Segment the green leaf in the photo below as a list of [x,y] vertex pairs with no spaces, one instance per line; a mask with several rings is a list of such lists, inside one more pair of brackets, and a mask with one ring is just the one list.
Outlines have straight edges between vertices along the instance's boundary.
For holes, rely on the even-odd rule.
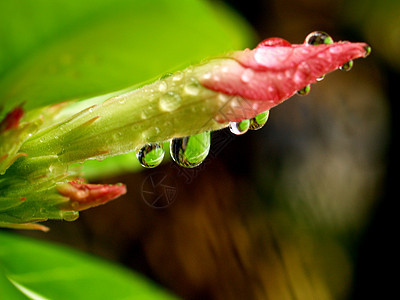
[[175,0],[99,0],[82,1],[74,0],[66,1],[27,0],[23,1],[1,1],[0,6],[0,102],[7,112],[18,103],[25,102],[25,108],[29,109],[70,99],[85,98],[118,90],[149,79],[178,66],[186,65],[208,56],[213,56],[248,45],[253,35],[242,20],[221,6],[217,11],[204,1],[192,0],[183,1]]
[[176,299],[174,297],[146,279],[123,268],[106,262],[100,259],[74,251],[70,249],[0,232],[0,295],[2,299],[27,299],[23,296],[33,299],[164,299]]

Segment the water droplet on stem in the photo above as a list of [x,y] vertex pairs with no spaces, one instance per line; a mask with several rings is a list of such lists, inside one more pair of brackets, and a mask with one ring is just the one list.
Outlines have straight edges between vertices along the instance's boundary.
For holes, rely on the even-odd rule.
[[199,82],[196,78],[192,77],[189,82],[185,85],[184,90],[187,94],[195,96],[199,94],[201,86]]
[[176,93],[171,91],[169,92],[168,92],[162,96],[161,96],[159,104],[161,109],[168,112],[173,111],[179,107],[182,101],[181,97]]

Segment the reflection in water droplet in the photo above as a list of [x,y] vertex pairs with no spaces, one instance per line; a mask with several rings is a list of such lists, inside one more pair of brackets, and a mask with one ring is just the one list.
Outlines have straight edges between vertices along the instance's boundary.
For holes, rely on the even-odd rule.
[[187,94],[195,96],[198,95],[200,90],[201,86],[198,80],[197,79],[192,77],[189,82],[185,85],[184,89]]
[[307,35],[304,42],[306,44],[315,45],[313,46],[324,44],[331,44],[334,42],[332,38],[326,33],[321,31],[314,31]]
[[169,92],[168,92],[162,96],[161,96],[159,104],[161,109],[168,112],[173,111],[179,107],[182,101],[181,97],[176,93],[171,91]]
[[315,79],[318,81],[322,81],[325,77],[325,75],[323,75],[317,78]]
[[350,71],[352,68],[354,64],[353,60],[351,60],[342,65],[339,69],[345,71]]
[[204,132],[199,134],[188,137],[174,138],[171,142],[170,147],[170,151],[172,159],[179,165],[187,168],[191,168],[195,167],[199,165],[204,161],[207,156],[209,152],[210,146],[210,132]]
[[158,143],[149,143],[144,146],[139,150],[136,153],[137,158],[140,163],[143,167],[149,168],[153,168],[156,167],[161,164],[162,161],[164,157],[165,152],[162,144]]
[[250,125],[249,129],[252,130],[257,130],[262,128],[266,123],[269,117],[269,110],[258,115],[250,120]]
[[310,83],[309,85],[308,85],[301,89],[297,91],[297,94],[304,96],[304,95],[308,95],[310,91],[311,87]]
[[371,47],[369,45],[365,45],[367,46],[364,46],[365,54],[364,53],[364,58],[370,55],[371,51]]
[[232,133],[236,135],[241,135],[247,132],[249,128],[250,124],[250,120],[248,119],[246,119],[239,122],[230,122],[229,124],[229,128]]

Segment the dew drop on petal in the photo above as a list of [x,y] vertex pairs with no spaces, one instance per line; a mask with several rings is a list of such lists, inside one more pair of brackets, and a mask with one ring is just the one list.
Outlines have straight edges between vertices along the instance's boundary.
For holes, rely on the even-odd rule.
[[313,46],[324,44],[331,44],[334,42],[332,38],[326,33],[322,31],[314,31],[307,35],[304,42],[306,44],[315,45]]
[[323,75],[317,78],[316,77],[316,81],[322,81],[325,77],[325,75]]
[[239,122],[230,122],[229,124],[229,128],[232,133],[236,135],[241,135],[245,133],[249,130],[250,124],[250,120],[248,119],[246,119]]
[[210,132],[204,132],[199,134],[187,137],[177,138],[172,139],[170,146],[170,153],[173,160],[179,165],[183,167],[190,168],[196,167],[202,163],[206,158],[209,152],[210,146]]
[[304,95],[308,95],[311,89],[311,85],[310,84],[301,89],[297,91],[297,94],[304,96]]
[[258,115],[250,120],[250,125],[249,129],[252,130],[257,130],[262,128],[266,123],[268,119],[269,115],[269,110],[268,110]]
[[352,68],[354,64],[353,60],[351,60],[342,65],[339,69],[343,71],[350,71]]
[[160,98],[159,104],[161,109],[168,112],[176,110],[181,104],[182,100],[182,98],[176,93],[171,91],[166,93],[162,96]]
[[149,143],[144,146],[136,152],[136,155],[138,160],[143,167],[148,168],[152,168],[156,167],[161,164],[162,161],[164,157],[165,152],[162,144],[160,143]]
[[250,82],[254,75],[254,71],[252,69],[248,68],[247,69],[246,68],[242,74],[241,79],[241,80],[243,83],[247,83]]

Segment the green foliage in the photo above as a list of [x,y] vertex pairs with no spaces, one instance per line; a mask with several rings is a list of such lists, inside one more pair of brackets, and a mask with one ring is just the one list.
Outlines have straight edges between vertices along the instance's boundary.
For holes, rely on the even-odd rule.
[[25,102],[25,108],[29,109],[70,99],[81,99],[122,89],[166,72],[199,60],[205,57],[221,54],[229,50],[235,50],[249,44],[252,35],[245,24],[236,16],[221,7],[218,11],[202,1],[156,0],[142,1],[112,0],[70,1],[4,1],[0,3],[0,63],[0,99],[0,103],[8,111],[18,103]]
[[65,248],[7,234],[2,232],[0,236],[0,295],[2,299],[58,299],[175,299],[175,298],[140,276],[122,268],[111,264],[97,258]]

